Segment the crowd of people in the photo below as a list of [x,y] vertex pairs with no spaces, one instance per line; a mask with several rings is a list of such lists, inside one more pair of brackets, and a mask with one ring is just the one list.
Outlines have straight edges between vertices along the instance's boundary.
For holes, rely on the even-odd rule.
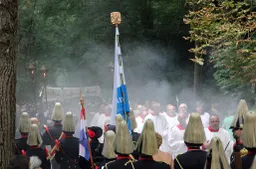
[[[76,115],[70,112],[64,113],[62,105],[58,102],[53,106],[51,117],[52,124],[42,126],[41,119],[31,116],[28,112],[23,112],[20,116],[15,142],[16,142],[16,160],[24,157],[24,163],[28,163],[25,168],[34,169],[60,169],[91,168],[96,169],[100,168],[113,169],[117,168],[134,169],[150,168],[170,169],[236,169],[237,165],[241,165],[243,169],[256,169],[256,159],[254,160],[256,152],[256,113],[248,110],[245,100],[240,100],[237,110],[225,117],[213,106],[209,114],[205,110],[205,106],[201,103],[197,103],[194,110],[189,113],[187,104],[183,103],[178,106],[176,112],[176,106],[169,104],[164,109],[159,103],[154,101],[149,105],[137,105],[126,115],[117,114],[115,124],[111,124],[111,105],[107,104],[100,104],[98,112],[94,113],[86,130],[88,134],[89,142],[89,151],[88,157],[82,157],[79,153],[79,148],[81,141],[80,135],[79,120]],[[32,167],[28,164],[37,164]],[[12,168],[11,162],[8,169]]]

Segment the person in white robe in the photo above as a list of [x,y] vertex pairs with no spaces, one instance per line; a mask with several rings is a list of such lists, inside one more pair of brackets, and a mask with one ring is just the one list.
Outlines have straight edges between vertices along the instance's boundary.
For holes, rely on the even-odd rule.
[[169,128],[168,133],[168,137],[169,153],[171,153],[173,157],[173,159],[178,155],[186,152],[187,151],[187,147],[184,142],[184,135],[185,129],[187,125],[187,115],[186,117],[184,113],[179,113],[177,116],[177,118],[178,122],[180,123]]
[[178,121],[177,118],[176,109],[174,105],[168,104],[166,110],[166,112],[163,112],[163,113],[167,120],[169,124],[169,128],[170,127],[174,126],[180,123]]
[[148,115],[148,111],[147,111],[146,107],[142,107],[139,111],[140,111],[140,115],[138,117],[137,116],[135,120],[137,125],[137,126],[134,130],[134,132],[141,133],[143,128],[144,122],[145,117]]
[[189,117],[189,113],[187,112],[188,106],[187,108],[187,104],[183,103],[182,102],[179,106],[179,114],[183,115],[184,117],[185,115],[186,120],[186,124],[188,124]]
[[202,123],[205,129],[206,128],[209,126],[209,120],[210,116],[209,113],[205,112],[204,111],[204,105],[201,103],[197,103],[196,106],[196,112],[200,114]]
[[99,111],[100,112],[96,112],[93,117],[90,123],[90,126],[97,126],[100,115],[104,113],[104,110],[106,105],[105,104],[101,104]]
[[220,120],[218,116],[219,115],[211,115],[209,121],[209,126],[206,128],[205,129],[206,141],[203,146],[203,149],[209,149],[210,140],[214,137],[219,137],[222,142],[224,150],[228,160],[229,160],[230,163],[230,157],[233,151],[233,143],[234,145],[232,138],[231,139],[229,132],[222,128],[220,128]]
[[156,103],[152,104],[152,112],[145,117],[144,121],[151,119],[153,121],[155,128],[155,132],[159,133],[162,137],[163,138],[163,142],[161,146],[160,145],[160,150],[164,152],[169,152],[169,147],[167,142],[168,140],[168,131],[169,125],[165,117],[161,112],[161,108],[160,103]]
[[[109,124],[110,122],[111,116],[110,118],[111,112],[111,110],[110,105],[109,107],[108,105],[104,107],[104,113],[100,115],[98,119],[97,124],[96,126],[100,127],[104,132],[105,125]],[[98,139],[100,143],[103,143],[104,141],[104,134],[102,134],[102,136]]]

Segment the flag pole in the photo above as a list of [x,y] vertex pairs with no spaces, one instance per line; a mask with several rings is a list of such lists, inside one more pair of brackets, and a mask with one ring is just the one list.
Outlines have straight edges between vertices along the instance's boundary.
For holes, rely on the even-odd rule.
[[[113,90],[115,90],[117,90],[117,87],[120,87],[119,92],[116,93],[113,91],[113,105],[112,116],[112,120],[114,120],[113,116],[117,113],[122,113],[124,120],[127,122],[129,130],[131,130],[131,127],[129,121],[129,117],[128,113],[130,112],[128,103],[128,99],[125,81],[125,77],[123,67],[123,60],[121,56],[121,52],[119,38],[119,32],[118,27],[121,23],[121,16],[120,12],[112,12],[110,15],[111,19],[111,23],[116,26],[115,45],[115,58],[114,85]],[[115,100],[119,100],[118,101],[119,106],[115,105]],[[118,84],[121,86],[114,86],[116,81],[116,85]],[[121,103],[122,107],[121,109],[120,105]],[[122,111],[122,112],[119,111],[123,110]]]
[[[86,115],[84,105],[84,100],[82,96],[82,90],[80,90],[80,102],[82,109],[81,111],[83,111],[83,115],[84,121],[86,119]],[[92,153],[91,148],[90,142],[89,139],[90,139],[88,136],[87,143],[88,141],[88,146],[90,154],[90,158],[91,168],[94,169],[94,165]],[[85,129],[86,133],[88,133],[88,129],[87,125]]]

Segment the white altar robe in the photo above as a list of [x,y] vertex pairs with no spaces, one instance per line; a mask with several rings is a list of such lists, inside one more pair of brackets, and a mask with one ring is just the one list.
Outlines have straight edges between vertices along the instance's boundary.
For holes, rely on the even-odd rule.
[[222,128],[218,128],[220,129],[216,132],[212,132],[208,129],[210,128],[205,128],[205,133],[207,142],[208,141],[212,141],[210,140],[214,137],[218,137],[222,141],[223,147],[224,150],[227,158],[230,163],[230,157],[233,151],[233,141],[228,133],[229,132]]
[[177,126],[177,125],[170,127],[168,131],[168,142],[170,153],[172,153],[173,158],[180,154],[185,153],[187,151],[187,147],[184,142],[184,135],[185,129],[181,129],[183,128]]
[[169,152],[169,147],[167,141],[168,143],[168,133],[169,125],[165,117],[162,113],[157,114],[159,115],[155,115],[149,114],[145,117],[144,122],[148,120],[146,119],[151,119],[153,121],[155,129],[155,132],[159,133],[162,137],[162,141],[163,140],[161,147],[160,145],[160,150],[164,152]]

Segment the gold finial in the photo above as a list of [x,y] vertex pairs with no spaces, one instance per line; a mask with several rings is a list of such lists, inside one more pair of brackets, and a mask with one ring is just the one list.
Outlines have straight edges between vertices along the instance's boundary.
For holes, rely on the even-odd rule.
[[112,12],[110,15],[111,19],[111,23],[117,26],[117,25],[121,24],[121,16],[120,12]]
[[84,104],[84,100],[82,96],[82,90],[80,90],[80,103],[82,106],[83,108]]

